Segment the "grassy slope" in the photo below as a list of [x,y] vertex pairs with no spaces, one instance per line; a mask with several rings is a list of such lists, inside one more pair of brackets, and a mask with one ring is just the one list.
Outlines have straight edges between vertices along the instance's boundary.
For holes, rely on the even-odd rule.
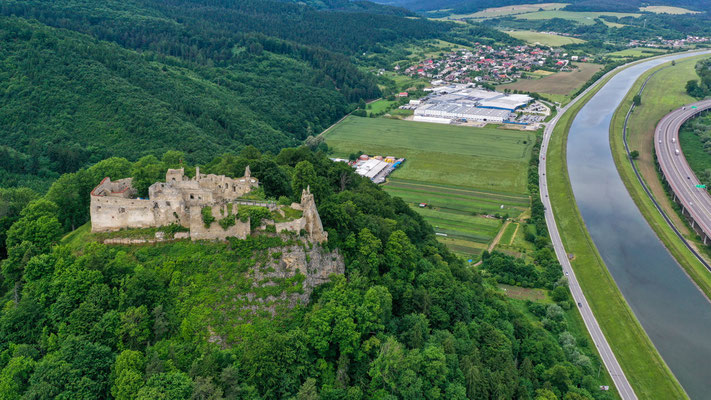
[[566,161],[567,134],[573,119],[582,106],[598,89],[594,89],[560,119],[553,134],[548,153],[548,181],[553,209],[566,250],[576,256],[571,263],[579,282],[594,313],[613,351],[640,399],[653,398],[665,399],[686,398],[685,392],[654,347],[621,294],[600,256],[586,229],[578,208],[570,185]]
[[[647,162],[644,178],[648,185],[659,187],[654,196],[665,206],[666,213],[672,217],[675,213],[666,195],[661,189],[661,182],[653,164],[653,143],[647,139],[653,137],[655,124],[672,109],[695,100],[686,94],[684,88],[686,81],[695,77],[694,66],[699,57],[694,57],[689,59],[677,62],[676,66],[660,70],[661,66],[647,72],[640,77],[619,107],[612,119],[610,132],[612,153],[620,175],[633,199],[651,226],[670,252],[707,296],[711,298],[711,274],[681,242],[659,213],[639,183],[627,158],[622,138],[622,132],[625,116],[632,102],[632,98],[636,94],[646,78],[656,70],[660,71],[648,82],[642,97],[642,105],[635,110],[629,121],[630,147],[638,150],[648,156],[635,162],[641,170]],[[676,218],[676,225],[682,228],[684,223],[681,219]],[[695,234],[686,238],[693,239]]]

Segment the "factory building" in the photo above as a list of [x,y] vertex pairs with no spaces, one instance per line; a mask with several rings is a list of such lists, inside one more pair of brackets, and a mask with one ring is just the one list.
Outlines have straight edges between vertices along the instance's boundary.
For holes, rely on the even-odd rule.
[[484,90],[466,85],[450,85],[433,89],[431,95],[423,99],[414,112],[414,121],[449,123],[453,120],[462,120],[501,123],[509,120],[515,110],[525,106],[533,100],[530,96],[521,94],[505,94],[497,92]]

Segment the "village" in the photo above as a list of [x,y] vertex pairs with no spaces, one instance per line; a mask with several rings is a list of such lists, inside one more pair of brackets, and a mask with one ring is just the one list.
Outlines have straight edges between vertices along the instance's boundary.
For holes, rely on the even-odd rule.
[[452,83],[460,83],[483,82],[504,83],[514,81],[521,78],[523,73],[542,69],[552,72],[569,71],[572,67],[569,62],[587,62],[588,58],[575,55],[570,55],[563,50],[527,45],[496,47],[478,44],[474,49],[458,49],[445,55],[439,59],[427,59],[403,69],[399,64],[394,67],[395,72],[400,72],[412,77],[420,77]]

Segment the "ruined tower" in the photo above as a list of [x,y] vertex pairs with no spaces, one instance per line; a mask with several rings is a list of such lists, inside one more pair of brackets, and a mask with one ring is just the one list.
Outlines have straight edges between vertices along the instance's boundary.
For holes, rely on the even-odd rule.
[[315,243],[316,242],[321,243],[327,240],[327,233],[323,229],[322,223],[319,216],[313,195],[310,191],[310,186],[307,186],[307,189],[302,190],[301,202],[300,204],[303,211],[303,219],[305,224],[304,228]]

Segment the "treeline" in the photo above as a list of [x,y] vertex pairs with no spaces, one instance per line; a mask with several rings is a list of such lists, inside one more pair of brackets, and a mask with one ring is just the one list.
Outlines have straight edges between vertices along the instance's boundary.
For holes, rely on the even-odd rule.
[[[228,319],[240,299],[245,269],[255,267],[279,239],[263,236],[229,244],[180,242],[156,246],[112,247],[88,242],[79,231],[62,241],[65,232],[88,218],[87,189],[104,175],[117,179],[131,174],[140,187],[181,161],[178,152],[136,162],[114,158],[58,180],[46,196],[13,194],[13,222],[5,237],[9,256],[2,263],[0,326],[0,398],[145,399],[463,399],[507,398],[534,399],[611,399],[607,393],[599,391],[598,363],[589,342],[568,333],[563,311],[568,289],[557,284],[552,266],[537,276],[511,257],[495,254],[485,256],[484,270],[531,275],[531,286],[555,287],[551,306],[529,303],[527,315],[499,292],[488,288],[480,272],[464,264],[437,241],[432,228],[402,200],[392,197],[342,163],[333,163],[323,154],[304,148],[282,150],[276,157],[248,148],[238,154],[225,154],[202,166],[205,171],[240,176],[248,163],[269,196],[297,197],[303,187],[310,186],[329,236],[328,248],[338,248],[346,263],[346,276],[336,276],[313,293],[310,304],[263,317],[256,314],[247,319]],[[65,207],[78,210],[74,217],[64,212]],[[74,200],[54,193],[76,193]]]
[[711,59],[705,59],[697,62],[695,68],[697,74],[700,79],[694,79],[687,81],[686,86],[685,86],[687,94],[698,99],[701,99],[710,95],[711,95]]

